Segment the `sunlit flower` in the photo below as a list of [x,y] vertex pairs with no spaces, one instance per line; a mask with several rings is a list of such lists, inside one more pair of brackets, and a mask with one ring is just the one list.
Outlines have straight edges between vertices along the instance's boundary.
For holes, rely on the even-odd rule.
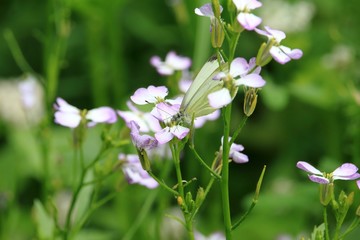
[[[256,58],[251,58],[248,64],[245,58],[235,58],[231,63],[230,67],[229,72],[221,72],[214,77],[214,80],[233,81],[234,86],[239,86],[241,85],[249,87],[258,88],[263,87],[266,83],[264,79],[260,75],[261,68],[255,66]],[[227,105],[232,101],[233,97],[230,92],[227,88],[223,88],[220,90],[212,93],[208,95],[209,102],[212,107],[216,108],[220,108]]]
[[281,45],[280,44],[281,41],[286,38],[286,36],[284,32],[277,30],[276,30],[269,28],[271,27],[265,26],[265,31],[256,28],[255,31],[259,34],[268,37],[268,44],[272,44],[272,45],[269,52],[274,59],[278,62],[282,64],[284,64],[288,62],[292,59],[298,59],[302,57],[303,53],[300,49],[291,49],[288,47]]
[[126,154],[119,154],[119,160],[123,162],[121,166],[122,166],[122,170],[129,184],[139,184],[151,189],[158,187],[158,183],[142,168],[138,155],[132,154],[124,155]]
[[[198,16],[203,16],[211,18],[209,19],[215,18],[215,16],[212,8],[212,4],[211,3],[207,3],[205,4],[199,8],[195,8],[195,14],[200,15]],[[220,14],[223,10],[222,6],[221,5],[220,8]]]
[[176,71],[184,70],[189,68],[191,65],[191,60],[190,58],[177,55],[174,51],[170,51],[167,55],[164,62],[160,60],[162,59],[158,56],[153,56],[150,60],[151,65],[153,65],[157,70],[159,74],[164,75],[171,75]]
[[323,173],[308,163],[303,161],[299,161],[296,166],[301,169],[309,173],[309,179],[314,182],[321,184],[327,184],[331,183],[335,180],[355,180],[360,178],[360,174],[358,172],[357,173],[358,169],[354,164],[349,163],[345,163],[343,164],[332,172],[330,173]]
[[54,107],[56,111],[55,114],[55,122],[58,124],[66,127],[75,128],[80,124],[82,117],[83,117],[88,121],[87,124],[88,127],[92,127],[98,123],[108,123],[110,124],[116,122],[117,120],[116,112],[112,108],[108,107],[101,107],[86,111],[84,116],[82,116],[82,112],[77,108],[69,104],[61,98],[57,98]]
[[235,5],[237,9],[238,13],[237,19],[241,26],[247,30],[253,30],[261,23],[262,19],[259,17],[251,13],[251,10],[253,10],[262,6],[262,3],[256,0],[232,0]]

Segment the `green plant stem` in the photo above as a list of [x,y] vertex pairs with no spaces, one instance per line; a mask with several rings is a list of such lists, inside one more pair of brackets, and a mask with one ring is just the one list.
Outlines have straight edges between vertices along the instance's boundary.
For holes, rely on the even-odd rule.
[[351,224],[346,230],[339,238],[340,239],[345,239],[346,234],[347,235],[357,227],[359,226],[360,221],[360,217],[356,217]]
[[206,164],[206,163],[200,156],[195,149],[196,148],[192,145],[189,146],[191,150],[192,150],[196,157],[199,161],[201,165],[205,167],[211,174],[212,175],[217,179],[218,179],[222,178],[210,167]]
[[229,198],[229,152],[230,148],[229,143],[230,123],[231,111],[231,104],[230,104],[223,109],[224,134],[223,141],[222,164],[221,189],[222,201],[222,205],[224,221],[226,238],[228,240],[232,240],[231,231],[232,226],[231,221],[231,216]]
[[324,220],[325,230],[325,240],[330,240],[329,229],[328,223],[327,212],[327,208],[328,207],[324,206],[323,213]]
[[240,37],[240,33],[236,33],[232,38],[229,45],[230,49],[229,54],[230,52],[229,57],[229,59],[228,60],[230,64],[234,58],[237,45],[239,37]]
[[248,116],[244,115],[244,116],[241,122],[238,127],[235,131],[231,138],[230,142],[229,143],[230,147],[232,145],[237,137],[238,136],[245,125],[248,118]]

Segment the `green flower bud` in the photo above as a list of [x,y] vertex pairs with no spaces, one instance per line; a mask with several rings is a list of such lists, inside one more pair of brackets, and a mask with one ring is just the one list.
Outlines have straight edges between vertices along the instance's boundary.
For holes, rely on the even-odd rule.
[[320,184],[320,203],[325,206],[327,206],[332,199],[333,197],[334,186],[333,183],[328,183],[330,184]]
[[221,22],[218,18],[214,18],[211,22],[211,39],[212,47],[215,48],[221,48],[222,45],[224,40],[225,35],[223,27]]
[[149,171],[151,170],[151,166],[150,161],[148,157],[147,152],[143,149],[137,149],[137,151],[142,167],[145,171]]
[[249,117],[254,112],[257,102],[257,90],[254,88],[249,88],[245,93],[243,109],[244,113]]
[[269,63],[272,59],[270,52],[271,47],[273,46],[275,42],[274,41],[270,41],[266,43],[264,43],[261,45],[256,58],[256,63],[257,65],[262,67]]
[[204,189],[201,187],[200,187],[197,192],[196,198],[195,201],[195,205],[197,208],[200,207],[200,206],[204,199],[205,195]]

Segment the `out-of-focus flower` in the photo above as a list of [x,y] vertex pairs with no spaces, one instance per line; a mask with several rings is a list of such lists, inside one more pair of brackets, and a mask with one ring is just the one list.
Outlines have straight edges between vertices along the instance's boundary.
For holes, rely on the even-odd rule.
[[259,17],[251,13],[251,10],[253,10],[262,6],[262,3],[256,0],[232,0],[235,5],[237,9],[238,13],[237,19],[241,26],[247,30],[253,30],[261,23],[262,19]]
[[168,94],[168,90],[165,86],[161,86],[157,87],[151,85],[147,88],[140,88],[136,90],[134,94],[130,97],[133,102],[139,105],[144,105],[149,104],[151,103],[156,104],[160,102],[163,102],[165,98]]
[[329,53],[323,56],[322,61],[324,67],[330,69],[343,69],[349,66],[354,60],[354,55],[355,51],[349,46],[343,45],[336,45],[333,50]]
[[[245,58],[235,58],[231,63],[230,67],[229,72],[221,72],[214,77],[214,80],[222,80],[225,82],[225,86],[228,85],[226,82],[230,82],[229,86],[233,85],[237,87],[238,86],[243,85],[249,87],[255,88],[259,88],[265,85],[265,81],[260,74],[261,68],[255,66],[256,58],[251,58],[248,64]],[[220,108],[230,103],[235,96],[232,94],[228,88],[222,88],[221,90],[211,93],[208,96],[209,102],[212,107],[216,108]]]
[[[212,21],[215,17],[212,7],[212,5],[211,3],[207,3],[205,4],[199,8],[195,8],[195,14],[200,15],[198,16],[202,16],[209,17]],[[223,10],[222,6],[221,5],[220,8],[220,14]]]
[[140,127],[139,131],[142,132],[155,132],[161,130],[161,127],[158,120],[148,112],[143,112],[139,110],[129,101],[127,103],[128,108],[132,111],[122,111],[118,110],[117,112],[121,118],[125,121],[127,126],[130,128],[130,123],[131,121],[135,121],[139,126]]
[[219,118],[220,117],[220,113],[221,111],[219,110],[217,110],[212,113],[204,116],[199,117],[194,120],[194,127],[196,128],[200,128],[208,121],[213,121]]
[[262,0],[264,8],[259,9],[259,13],[262,17],[263,21],[267,23],[267,25],[271,26],[277,29],[281,29],[286,32],[289,33],[301,32],[306,30],[310,24],[316,11],[316,7],[314,3],[310,1],[292,1],[292,2],[281,0]]
[[[284,64],[288,62],[292,59],[298,59],[302,57],[303,53],[300,49],[291,49],[288,47],[281,45],[280,44],[281,41],[286,38],[286,36],[284,32],[277,30],[275,30],[267,26],[265,26],[265,31],[256,28],[255,31],[259,34],[268,37],[268,43],[266,44],[271,44],[271,46],[269,52],[274,59],[278,62],[282,64]],[[264,51],[263,55],[267,55],[266,51],[265,53]]]
[[80,123],[83,117],[88,121],[87,124],[88,127],[92,127],[98,123],[107,123],[111,124],[117,121],[116,112],[112,108],[108,107],[101,107],[90,110],[85,112],[84,116],[82,116],[82,111],[75,107],[69,104],[62,98],[57,98],[56,102],[54,105],[55,111],[56,109],[55,116],[55,122],[60,125],[71,128],[76,128]]
[[159,56],[155,56],[151,57],[150,62],[157,70],[159,74],[164,75],[172,75],[175,71],[179,71],[188,69],[191,65],[191,60],[190,58],[177,55],[174,51],[170,51],[167,55],[165,59],[165,61],[161,61],[161,59]]
[[25,127],[35,125],[39,123],[42,119],[44,115],[44,94],[43,89],[38,80],[34,76],[30,75],[26,75],[25,77],[21,77],[16,79],[2,80],[0,82],[0,119],[4,120],[6,123],[20,127]]
[[354,164],[349,163],[345,163],[343,164],[332,172],[330,173],[323,173],[308,163],[303,161],[299,161],[296,166],[301,169],[309,173],[309,179],[314,182],[321,184],[327,184],[331,183],[335,180],[355,180],[360,178],[360,174],[358,172],[357,173],[358,169]]
[[124,155],[126,154],[119,154],[119,160],[122,161],[122,170],[129,184],[139,184],[151,189],[158,187],[158,183],[142,168],[138,155],[132,154]]

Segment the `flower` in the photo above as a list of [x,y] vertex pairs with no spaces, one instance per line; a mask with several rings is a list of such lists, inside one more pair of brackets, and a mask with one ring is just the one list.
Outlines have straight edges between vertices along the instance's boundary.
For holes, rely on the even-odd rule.
[[[242,153],[242,152],[244,149],[243,145],[232,143],[230,147],[229,155],[229,159],[231,159],[236,163],[247,163],[249,160],[248,156]],[[223,136],[221,139],[221,145],[220,149],[222,152],[223,146]],[[230,137],[229,140],[231,139]]]
[[[211,19],[215,18],[215,16],[212,8],[212,4],[211,3],[207,3],[205,4],[199,8],[196,8],[195,10],[195,14],[200,15],[198,16],[202,16],[209,17]],[[220,14],[223,10],[222,6],[221,5],[220,8]]]
[[117,112],[121,118],[125,121],[127,126],[130,128],[131,126],[131,121],[135,121],[139,126],[139,131],[142,132],[151,132],[149,131],[155,132],[161,130],[161,127],[158,120],[153,116],[149,113],[140,111],[129,101],[127,102],[128,108],[132,111],[122,111],[118,110]]
[[321,184],[328,184],[333,182],[333,181],[338,179],[343,180],[355,180],[360,178],[360,174],[358,172],[357,174],[358,168],[353,164],[349,163],[345,163],[336,169],[331,173],[323,173],[308,163],[303,161],[299,161],[296,166],[301,169],[309,173],[309,179],[314,182]]
[[133,102],[139,105],[145,105],[151,103],[157,104],[158,103],[164,101],[164,99],[167,95],[168,94],[168,90],[165,86],[161,86],[157,87],[151,85],[147,88],[140,88],[136,90],[134,94],[130,97]]
[[[231,62],[229,72],[221,72],[214,77],[214,80],[219,80],[223,79],[225,81],[230,81],[236,86],[244,85],[249,87],[258,88],[264,86],[266,82],[260,75],[261,67],[256,67],[256,58],[251,58],[248,64],[245,58],[236,58]],[[220,108],[225,106],[231,102],[234,97],[231,94],[228,88],[223,88],[218,91],[209,94],[208,97],[210,105],[214,108]]]
[[187,136],[190,130],[189,128],[184,127],[180,125],[179,121],[174,120],[179,113],[179,111],[180,105],[176,104],[177,105],[170,105],[164,102],[158,103],[152,112],[153,116],[157,118],[159,121],[164,122],[166,126],[161,130],[155,133],[155,137],[159,143],[159,144],[163,144],[168,142],[175,137],[176,137],[181,140],[182,139]]
[[255,15],[251,13],[250,14],[251,10],[258,8],[262,6],[262,3],[256,0],[232,0],[235,5],[239,13],[237,17],[237,19],[241,26],[247,30],[254,30],[262,21],[262,19]]
[[158,141],[153,137],[145,134],[143,135],[140,134],[139,130],[140,128],[138,124],[134,121],[130,121],[130,135],[132,139],[133,144],[135,145],[137,149],[142,150],[149,150],[158,146]]
[[155,56],[151,57],[150,62],[157,70],[159,74],[169,76],[167,75],[172,75],[175,71],[188,69],[191,65],[191,60],[190,58],[177,55],[174,51],[170,51],[167,55],[164,62],[163,62],[159,56]]
[[120,161],[123,161],[122,168],[122,170],[129,184],[139,184],[151,189],[158,187],[158,184],[142,167],[138,156],[134,154],[130,154],[126,155],[121,153],[118,157]]
[[76,128],[80,123],[83,117],[88,120],[87,127],[91,127],[99,123],[113,123],[117,121],[116,112],[112,108],[108,107],[101,107],[90,110],[85,112],[85,116],[82,116],[82,111],[75,107],[69,104],[62,98],[57,98],[54,107],[56,111],[55,114],[55,123],[67,127],[72,128]]
[[284,32],[277,30],[271,29],[270,27],[266,26],[265,27],[265,31],[256,28],[255,31],[259,34],[268,37],[268,44],[272,44],[272,45],[269,52],[274,59],[278,62],[282,64],[284,64],[288,62],[292,59],[298,59],[302,57],[303,53],[300,49],[293,49],[293,50],[288,47],[281,45],[280,44],[281,41],[286,38],[286,36]]

